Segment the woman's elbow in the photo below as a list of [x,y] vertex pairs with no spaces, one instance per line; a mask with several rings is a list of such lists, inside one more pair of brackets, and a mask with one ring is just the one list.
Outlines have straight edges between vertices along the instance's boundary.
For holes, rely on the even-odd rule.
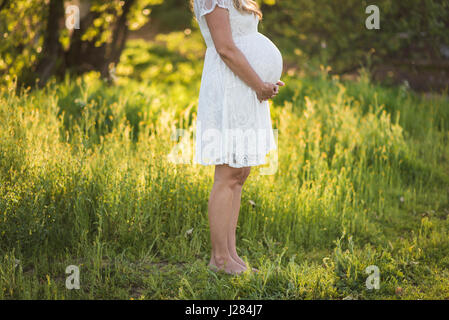
[[230,59],[234,56],[235,52],[235,46],[229,45],[222,45],[224,46],[220,46],[216,47],[217,53],[224,59]]

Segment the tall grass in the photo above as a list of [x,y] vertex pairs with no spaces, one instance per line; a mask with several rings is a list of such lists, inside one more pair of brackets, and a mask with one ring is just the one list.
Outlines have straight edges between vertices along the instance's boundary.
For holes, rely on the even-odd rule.
[[[109,87],[95,73],[51,83],[43,90],[15,92],[14,88],[1,88],[0,96],[0,298],[76,299],[81,298],[221,299],[252,298],[259,299],[366,298],[449,298],[449,240],[448,235],[449,187],[449,101],[447,95],[426,97],[409,92],[405,87],[390,88],[371,83],[366,75],[354,82],[345,82],[324,72],[319,77],[300,77],[294,73],[283,78],[287,84],[271,105],[273,124],[278,133],[278,152],[271,154],[270,165],[254,168],[243,190],[241,213],[237,232],[239,253],[262,272],[234,277],[214,274],[206,269],[210,248],[207,211],[207,203],[213,177],[213,167],[196,166],[192,161],[197,97],[201,71],[200,57],[173,44],[184,41],[188,36],[177,33],[162,39],[166,44],[130,43],[125,52],[117,84]],[[80,266],[81,290],[68,290],[65,286],[67,265]],[[381,284],[380,290],[368,290],[365,284],[369,264],[380,268]],[[170,63],[170,77],[144,82],[146,72],[158,73],[155,62],[163,69]],[[141,68],[129,69],[133,55],[141,58]],[[176,128],[184,129],[183,136],[173,139]],[[270,166],[277,169],[273,174],[263,175]],[[190,74],[190,82],[185,79],[186,72]]]

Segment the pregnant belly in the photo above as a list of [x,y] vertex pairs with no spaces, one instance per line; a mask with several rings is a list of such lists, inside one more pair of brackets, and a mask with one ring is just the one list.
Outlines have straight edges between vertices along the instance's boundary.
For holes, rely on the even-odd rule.
[[281,77],[283,69],[283,61],[281,53],[271,40],[259,32],[258,32],[235,39],[235,43],[244,54],[253,68],[263,81],[272,83],[276,83]]

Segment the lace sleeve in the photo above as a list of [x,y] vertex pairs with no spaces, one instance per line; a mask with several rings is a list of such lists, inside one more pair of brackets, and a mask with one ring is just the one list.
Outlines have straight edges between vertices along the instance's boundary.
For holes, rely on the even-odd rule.
[[229,10],[232,4],[232,0],[197,0],[198,10],[198,17],[202,17],[202,16],[212,12],[215,8],[217,6],[224,8]]

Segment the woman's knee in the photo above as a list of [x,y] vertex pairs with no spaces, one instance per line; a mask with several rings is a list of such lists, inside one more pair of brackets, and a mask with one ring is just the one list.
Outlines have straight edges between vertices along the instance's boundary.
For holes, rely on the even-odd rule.
[[223,166],[225,167],[220,167],[216,169],[214,183],[219,184],[223,184],[229,187],[234,188],[243,184],[246,178],[245,172],[245,168],[235,168],[227,166]]
[[245,167],[243,168],[239,168],[239,170],[233,178],[233,186],[236,187],[242,187],[247,179],[249,175],[250,171],[250,167]]

